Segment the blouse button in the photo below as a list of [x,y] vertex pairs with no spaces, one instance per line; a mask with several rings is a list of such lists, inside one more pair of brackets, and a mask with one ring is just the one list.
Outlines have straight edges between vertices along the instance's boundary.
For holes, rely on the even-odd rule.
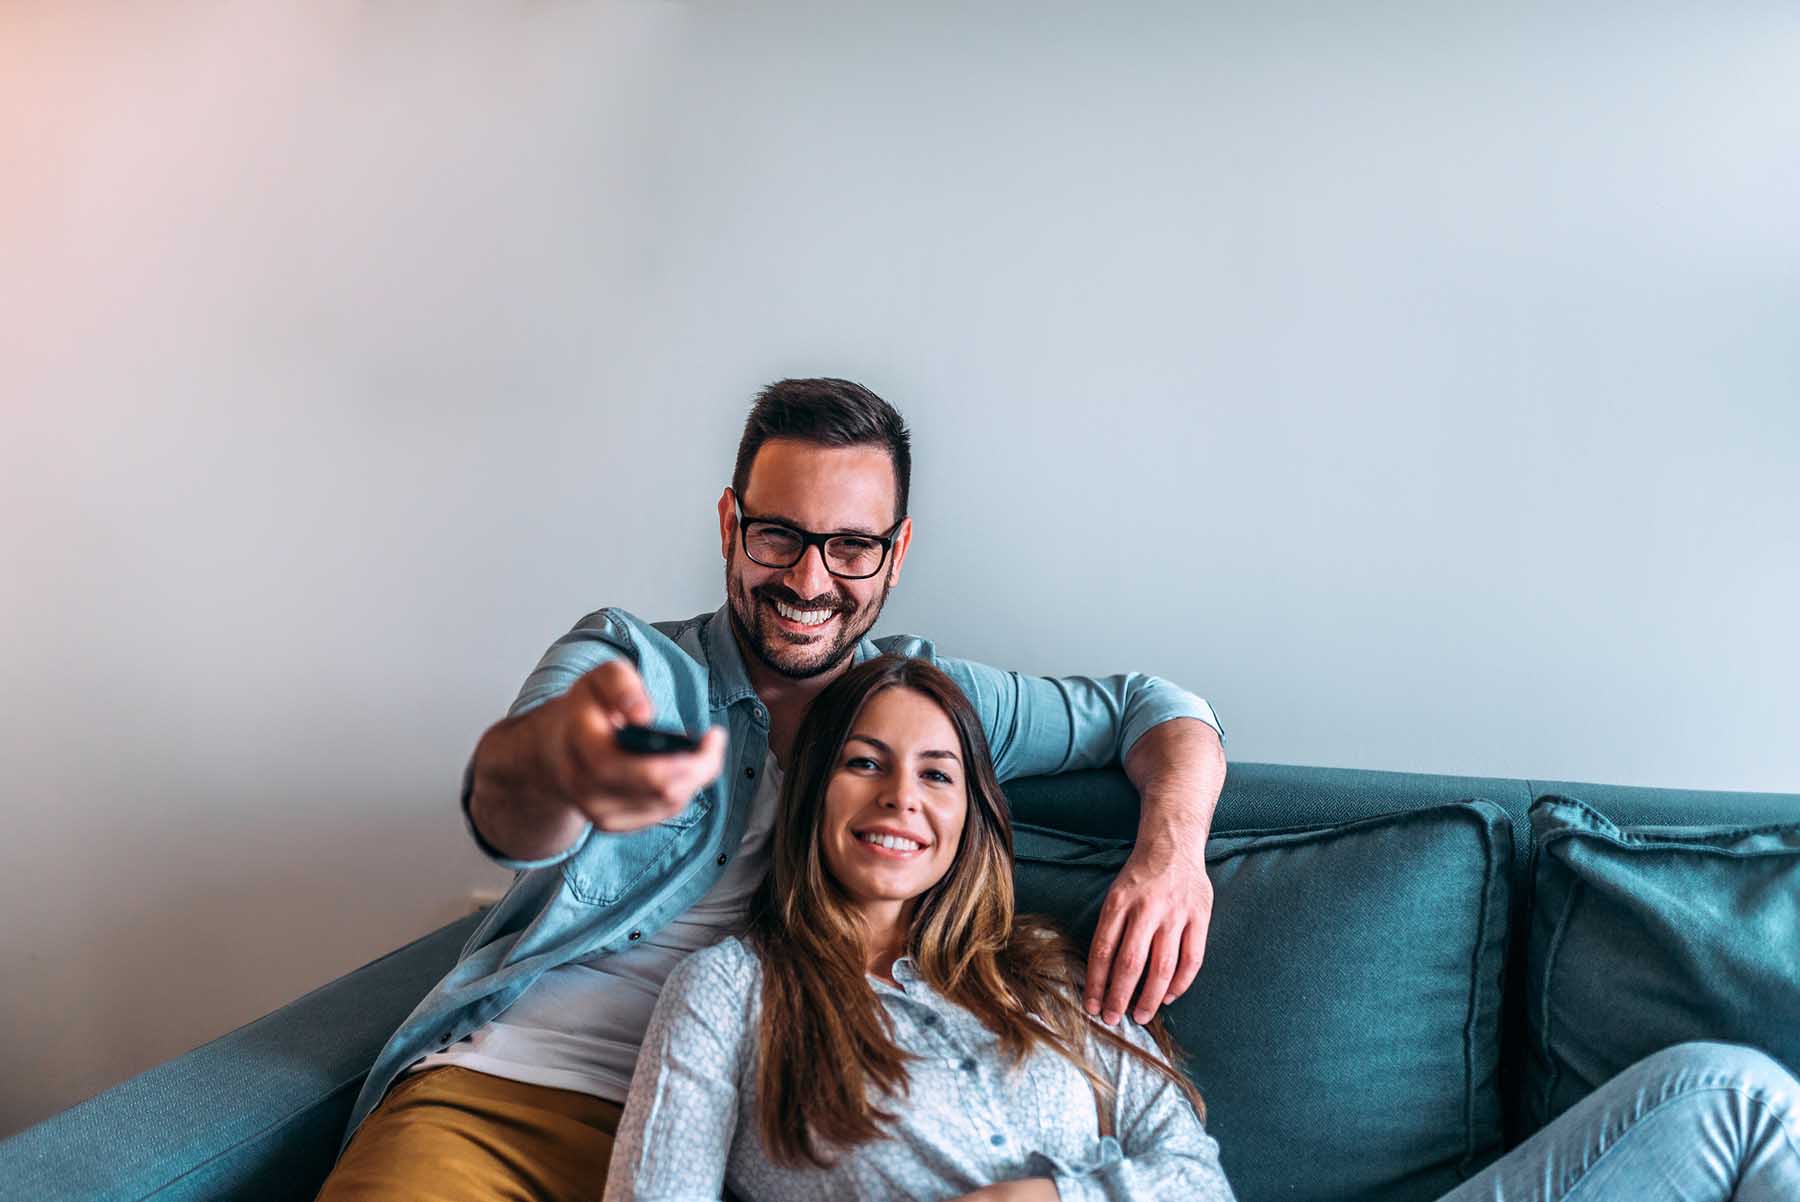
[[996,1147],[1004,1145],[1005,1141],[1005,1137],[1001,1134],[996,1133],[990,1137],[990,1143]]
[[967,1072],[973,1072],[976,1068],[976,1061],[972,1058],[964,1058],[959,1064],[960,1069]]

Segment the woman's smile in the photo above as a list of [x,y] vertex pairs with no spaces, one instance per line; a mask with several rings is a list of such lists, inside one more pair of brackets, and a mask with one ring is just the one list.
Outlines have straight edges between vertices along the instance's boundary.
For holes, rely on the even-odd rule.
[[918,855],[932,844],[928,836],[918,836],[884,827],[860,829],[854,832],[858,841],[869,851],[892,856],[905,857]]

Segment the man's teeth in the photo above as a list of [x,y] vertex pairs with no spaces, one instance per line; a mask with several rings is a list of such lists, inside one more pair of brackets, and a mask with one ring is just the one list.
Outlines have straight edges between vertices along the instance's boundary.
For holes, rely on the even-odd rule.
[[810,626],[823,624],[833,616],[834,611],[827,609],[807,610],[797,609],[778,601],[773,603],[780,615],[789,620]]
[[920,843],[900,836],[871,833],[863,833],[856,836],[861,840],[893,850],[900,851],[913,851],[921,849],[924,845]]

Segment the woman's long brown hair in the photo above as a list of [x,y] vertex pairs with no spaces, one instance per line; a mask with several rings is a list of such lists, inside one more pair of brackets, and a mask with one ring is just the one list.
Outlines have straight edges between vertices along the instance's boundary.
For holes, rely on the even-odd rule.
[[[758,1099],[764,1144],[777,1163],[827,1165],[836,1152],[876,1139],[891,1116],[880,1100],[906,1094],[908,1054],[896,1047],[885,1011],[868,980],[864,938],[858,913],[825,864],[821,835],[825,795],[855,720],[871,695],[891,687],[912,689],[939,704],[959,733],[969,808],[960,843],[943,878],[916,901],[906,948],[918,973],[932,988],[972,1013],[997,1036],[1002,1053],[1015,1064],[1039,1046],[1068,1058],[1109,1103],[1114,1090],[1090,1058],[1090,1038],[1116,1048],[1174,1082],[1203,1117],[1203,1101],[1183,1073],[1103,1026],[1083,1010],[1076,987],[1083,964],[1068,938],[1042,919],[1014,914],[1011,824],[979,719],[957,685],[939,669],[919,659],[886,655],[852,668],[814,699],[796,735],[794,760],[784,781],[769,870],[751,904],[748,936],[764,970]],[[1158,1019],[1149,1030],[1172,1063],[1178,1054]]]

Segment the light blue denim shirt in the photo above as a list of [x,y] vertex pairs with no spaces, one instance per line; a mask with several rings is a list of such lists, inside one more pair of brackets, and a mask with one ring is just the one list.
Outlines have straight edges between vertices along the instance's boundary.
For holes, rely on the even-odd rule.
[[[1233,1202],[1215,1143],[1180,1089],[1167,1078],[1095,1039],[1089,1042],[1096,1069],[1117,1091],[1108,1101],[1114,1135],[1101,1135],[1093,1086],[1069,1060],[1041,1047],[1012,1065],[981,1020],[932,989],[903,957],[893,967],[894,984],[868,978],[896,1044],[909,1058],[905,1095],[879,1101],[893,1116],[882,1138],[838,1153],[828,1167],[778,1164],[762,1141],[759,1099],[762,963],[744,940],[733,938],[691,955],[672,972],[651,1019],[613,1150],[603,1202],[718,1202],[724,1185],[749,1202],[941,1202],[993,1183],[1051,1178],[1062,1202],[1141,1202],[1146,1199]],[[1147,1032],[1127,1018],[1115,1030],[1142,1049],[1161,1058]]]
[[[443,1050],[500,1015],[546,970],[626,947],[683,913],[711,888],[740,841],[768,748],[768,714],[750,682],[725,609],[680,622],[647,623],[617,608],[592,612],[551,647],[528,678],[508,714],[521,714],[566,691],[580,676],[612,658],[629,659],[643,680],[660,725],[696,731],[723,724],[730,736],[723,771],[677,817],[641,830],[619,834],[586,830],[565,853],[542,861],[517,861],[500,856],[469,828],[488,855],[517,873],[508,892],[474,931],[450,973],[420,1002],[376,1058],[351,1115],[345,1143],[405,1068],[427,1054]],[[932,643],[911,635],[860,641],[856,663],[886,652],[925,658],[943,670],[964,690],[982,721],[1000,780],[1114,764],[1149,727],[1178,717],[1193,717],[1219,727],[1205,700],[1145,674],[1042,679],[936,655]],[[465,820],[472,764],[463,781]]]

